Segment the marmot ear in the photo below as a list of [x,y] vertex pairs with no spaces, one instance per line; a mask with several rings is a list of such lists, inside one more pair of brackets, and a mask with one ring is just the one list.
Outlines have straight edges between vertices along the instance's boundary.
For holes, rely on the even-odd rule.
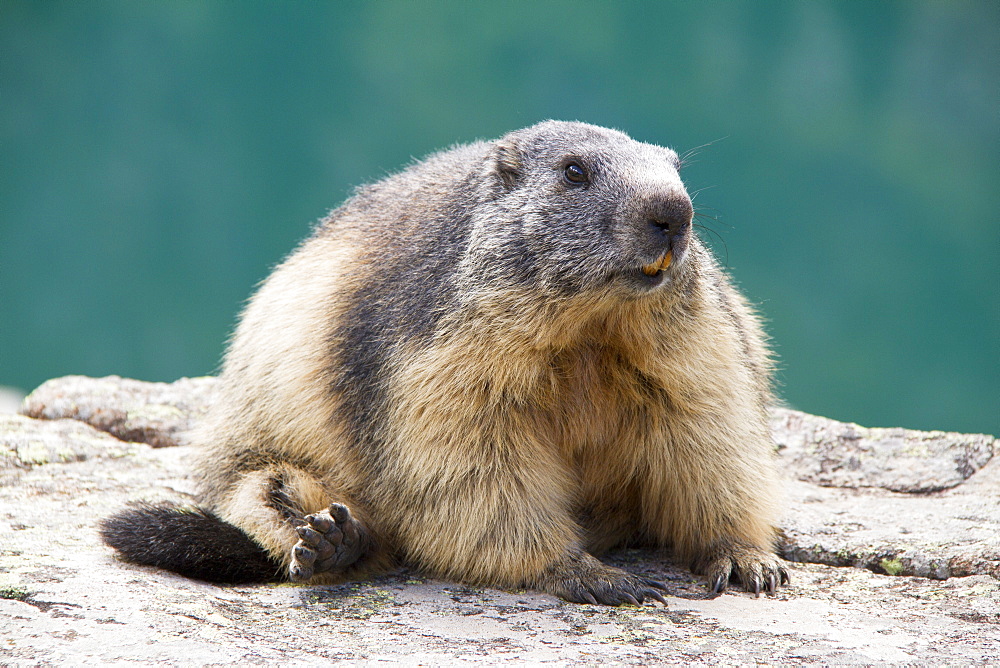
[[517,184],[520,179],[522,168],[522,157],[519,149],[512,143],[508,141],[499,141],[494,150],[495,170],[505,188],[509,190],[513,189]]

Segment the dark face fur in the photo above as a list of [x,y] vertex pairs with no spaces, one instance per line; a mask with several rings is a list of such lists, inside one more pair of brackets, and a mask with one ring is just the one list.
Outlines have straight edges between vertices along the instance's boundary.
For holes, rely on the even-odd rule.
[[554,294],[566,296],[584,291],[607,289],[641,295],[666,284],[682,269],[691,237],[692,204],[678,174],[679,159],[672,150],[634,141],[622,133],[577,123],[548,122],[502,137],[489,157],[494,181],[486,215],[475,222],[484,232],[471,238],[470,255],[491,257],[498,280],[532,284]]

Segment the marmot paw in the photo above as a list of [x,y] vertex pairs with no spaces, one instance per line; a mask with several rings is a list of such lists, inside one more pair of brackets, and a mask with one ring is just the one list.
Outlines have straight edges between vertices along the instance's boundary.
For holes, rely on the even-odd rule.
[[575,560],[552,567],[540,580],[538,587],[547,592],[561,597],[572,602],[611,605],[620,605],[624,604],[641,605],[648,599],[668,605],[660,591],[666,591],[666,585],[662,582],[637,576],[604,564],[589,554],[583,554],[579,560]]
[[363,556],[367,550],[369,542],[366,528],[352,516],[348,507],[342,504],[334,503],[327,510],[303,517],[305,524],[296,528],[299,540],[292,549],[289,576],[291,580],[301,582],[309,580],[314,574],[345,569]]
[[693,568],[694,571],[707,575],[711,593],[717,594],[725,591],[731,579],[737,580],[746,591],[754,593],[757,598],[763,590],[773,595],[779,586],[790,582],[790,576],[783,562],[771,552],[760,548],[727,541],[713,550],[704,558],[699,560]]

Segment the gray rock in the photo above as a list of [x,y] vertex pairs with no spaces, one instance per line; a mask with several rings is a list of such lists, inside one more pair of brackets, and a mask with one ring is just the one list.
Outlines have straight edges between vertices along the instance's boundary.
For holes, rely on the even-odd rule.
[[788,481],[789,506],[783,526],[785,535],[781,549],[782,557],[794,561],[858,567],[894,575],[914,575],[938,579],[979,574],[1000,578],[1000,460],[994,460],[966,483],[948,491],[918,496],[870,489],[855,490],[820,487],[800,481]]
[[48,464],[98,459],[105,460],[127,456],[136,452],[135,444],[120,440],[85,423],[67,419],[40,421],[25,416],[0,414],[0,472],[12,468],[27,468]]
[[156,448],[181,444],[181,436],[191,423],[203,415],[211,399],[216,379],[208,377],[183,378],[173,383],[152,383],[112,376],[101,378],[78,376],[68,376],[47,381],[25,398],[20,412],[26,416],[48,420],[68,418],[85,422],[122,440],[148,443]]
[[797,479],[825,486],[853,488],[878,487],[899,492],[925,493],[952,488],[967,479],[989,461],[998,447],[994,438],[986,435],[949,433],[937,431],[925,432],[898,428],[867,428],[783,408],[774,408],[772,412],[771,427],[783,461]]
[[[1000,581],[996,569],[1000,511],[1000,459],[994,459],[947,490],[930,493],[894,493],[877,484],[825,487],[806,481],[789,479],[784,551],[790,558],[819,562],[793,564],[793,582],[776,596],[757,598],[737,590],[711,599],[702,581],[671,562],[666,552],[631,550],[609,555],[608,562],[667,581],[669,606],[611,608],[572,604],[531,592],[505,592],[428,579],[404,570],[369,581],[326,587],[286,585],[220,587],[117,561],[96,535],[96,522],[132,499],[192,501],[192,486],[187,474],[190,446],[156,448],[110,436],[112,428],[160,443],[177,442],[178,429],[210,400],[212,379],[199,379],[195,393],[183,397],[190,385],[141,384],[123,379],[53,381],[52,400],[33,392],[37,414],[87,419],[106,432],[79,421],[0,416],[0,663],[63,664],[135,662],[149,664],[390,662],[407,664],[596,663],[858,663],[995,664],[1000,661]],[[807,461],[787,446],[781,451],[788,471],[808,470]],[[141,415],[172,414],[171,407],[186,415],[159,422],[149,418],[128,430],[119,426]],[[933,457],[955,469],[946,448]],[[88,394],[88,382],[102,388],[104,400]],[[824,444],[825,457],[835,461],[836,448]],[[887,469],[871,468],[876,479]]]

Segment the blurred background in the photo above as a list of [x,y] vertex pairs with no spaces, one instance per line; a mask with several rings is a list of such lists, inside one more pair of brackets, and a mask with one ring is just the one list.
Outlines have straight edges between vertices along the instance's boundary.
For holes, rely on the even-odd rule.
[[795,408],[868,425],[1000,433],[1000,2],[798,2],[408,2],[77,2],[0,0],[0,384],[29,390],[48,378],[65,374],[118,375],[161,381],[214,372],[241,305],[259,279],[358,185],[378,178],[431,151],[553,118],[602,124],[682,152],[703,146],[682,174],[711,233],[702,234],[765,316],[780,360],[780,395]]

